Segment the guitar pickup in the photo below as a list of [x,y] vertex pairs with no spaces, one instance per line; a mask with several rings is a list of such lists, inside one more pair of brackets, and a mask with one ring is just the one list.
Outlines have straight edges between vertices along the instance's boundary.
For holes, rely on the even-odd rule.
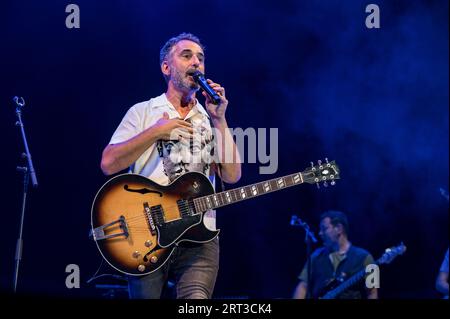
[[182,217],[189,217],[194,215],[195,213],[195,209],[193,201],[191,201],[184,199],[181,199],[177,200],[177,203],[181,218]]
[[150,231],[153,236],[157,235],[156,234],[156,228],[153,216],[152,215],[152,210],[147,202],[144,202],[143,206],[144,206],[145,215],[146,215],[150,227]]
[[[121,236],[128,238],[129,234],[127,225],[126,224],[125,217],[123,216],[119,216],[121,217],[117,220],[112,222],[95,228],[90,231],[89,237],[92,237],[95,241],[113,238]],[[119,225],[120,232],[115,233],[106,235],[105,231],[107,228],[118,225]]]

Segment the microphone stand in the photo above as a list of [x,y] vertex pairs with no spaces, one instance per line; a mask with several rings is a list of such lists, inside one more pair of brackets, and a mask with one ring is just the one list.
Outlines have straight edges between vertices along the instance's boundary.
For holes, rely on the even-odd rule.
[[[310,281],[312,271],[311,262],[312,244],[316,244],[318,242],[314,235],[313,231],[310,230],[310,228],[306,222],[304,222],[299,218],[295,215],[293,215],[291,219],[291,225],[294,226],[302,226],[305,231],[305,240],[304,240],[306,245],[307,271],[307,283],[311,288]],[[310,289],[308,289],[307,292],[307,296],[311,295]]]
[[28,188],[30,177],[31,177],[32,186],[37,188],[38,184],[32,160],[31,154],[29,150],[21,115],[23,106],[26,104],[23,98],[14,97],[13,99],[17,106],[16,109],[16,113],[18,120],[15,125],[20,127],[25,150],[25,153],[22,153],[22,158],[27,158],[27,166],[23,167],[19,166],[16,169],[24,174],[23,179],[23,191],[22,206],[20,226],[19,236],[17,242],[16,247],[15,262],[14,281],[13,285],[15,294],[17,290],[17,286],[20,262],[22,257],[22,252],[23,242],[22,238],[26,203]]

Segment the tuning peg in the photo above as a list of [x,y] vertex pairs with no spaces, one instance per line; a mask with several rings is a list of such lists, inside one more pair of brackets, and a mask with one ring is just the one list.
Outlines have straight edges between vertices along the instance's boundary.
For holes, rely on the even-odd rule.
[[324,187],[328,187],[328,185],[327,181],[324,181],[323,184]]
[[318,160],[318,165],[321,165],[322,163],[322,161],[320,160]]
[[326,163],[328,164],[329,163],[328,158],[325,158]]
[[331,186],[334,186],[336,184],[335,180],[333,180],[330,182]]
[[316,170],[314,166],[314,163],[312,161],[310,162],[311,164],[312,171],[315,171]]
[[320,184],[318,183],[316,183],[318,189],[320,189]]

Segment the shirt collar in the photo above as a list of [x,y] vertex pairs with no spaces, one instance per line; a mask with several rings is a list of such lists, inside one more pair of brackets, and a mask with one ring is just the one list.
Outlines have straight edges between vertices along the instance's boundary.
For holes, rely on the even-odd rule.
[[[167,98],[166,94],[164,93],[159,96],[153,99],[152,103],[153,107],[167,107],[176,112],[178,112],[177,111]],[[193,110],[201,113],[207,117],[209,118],[209,114],[208,113],[198,100],[196,97],[196,103],[193,108],[188,114],[188,117],[190,117],[189,114]]]

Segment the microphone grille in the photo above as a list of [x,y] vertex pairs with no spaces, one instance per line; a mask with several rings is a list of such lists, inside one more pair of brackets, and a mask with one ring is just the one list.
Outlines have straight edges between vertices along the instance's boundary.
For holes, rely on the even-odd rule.
[[195,78],[203,77],[204,76],[203,73],[197,70],[194,71],[194,70],[190,71],[189,70],[188,74]]

